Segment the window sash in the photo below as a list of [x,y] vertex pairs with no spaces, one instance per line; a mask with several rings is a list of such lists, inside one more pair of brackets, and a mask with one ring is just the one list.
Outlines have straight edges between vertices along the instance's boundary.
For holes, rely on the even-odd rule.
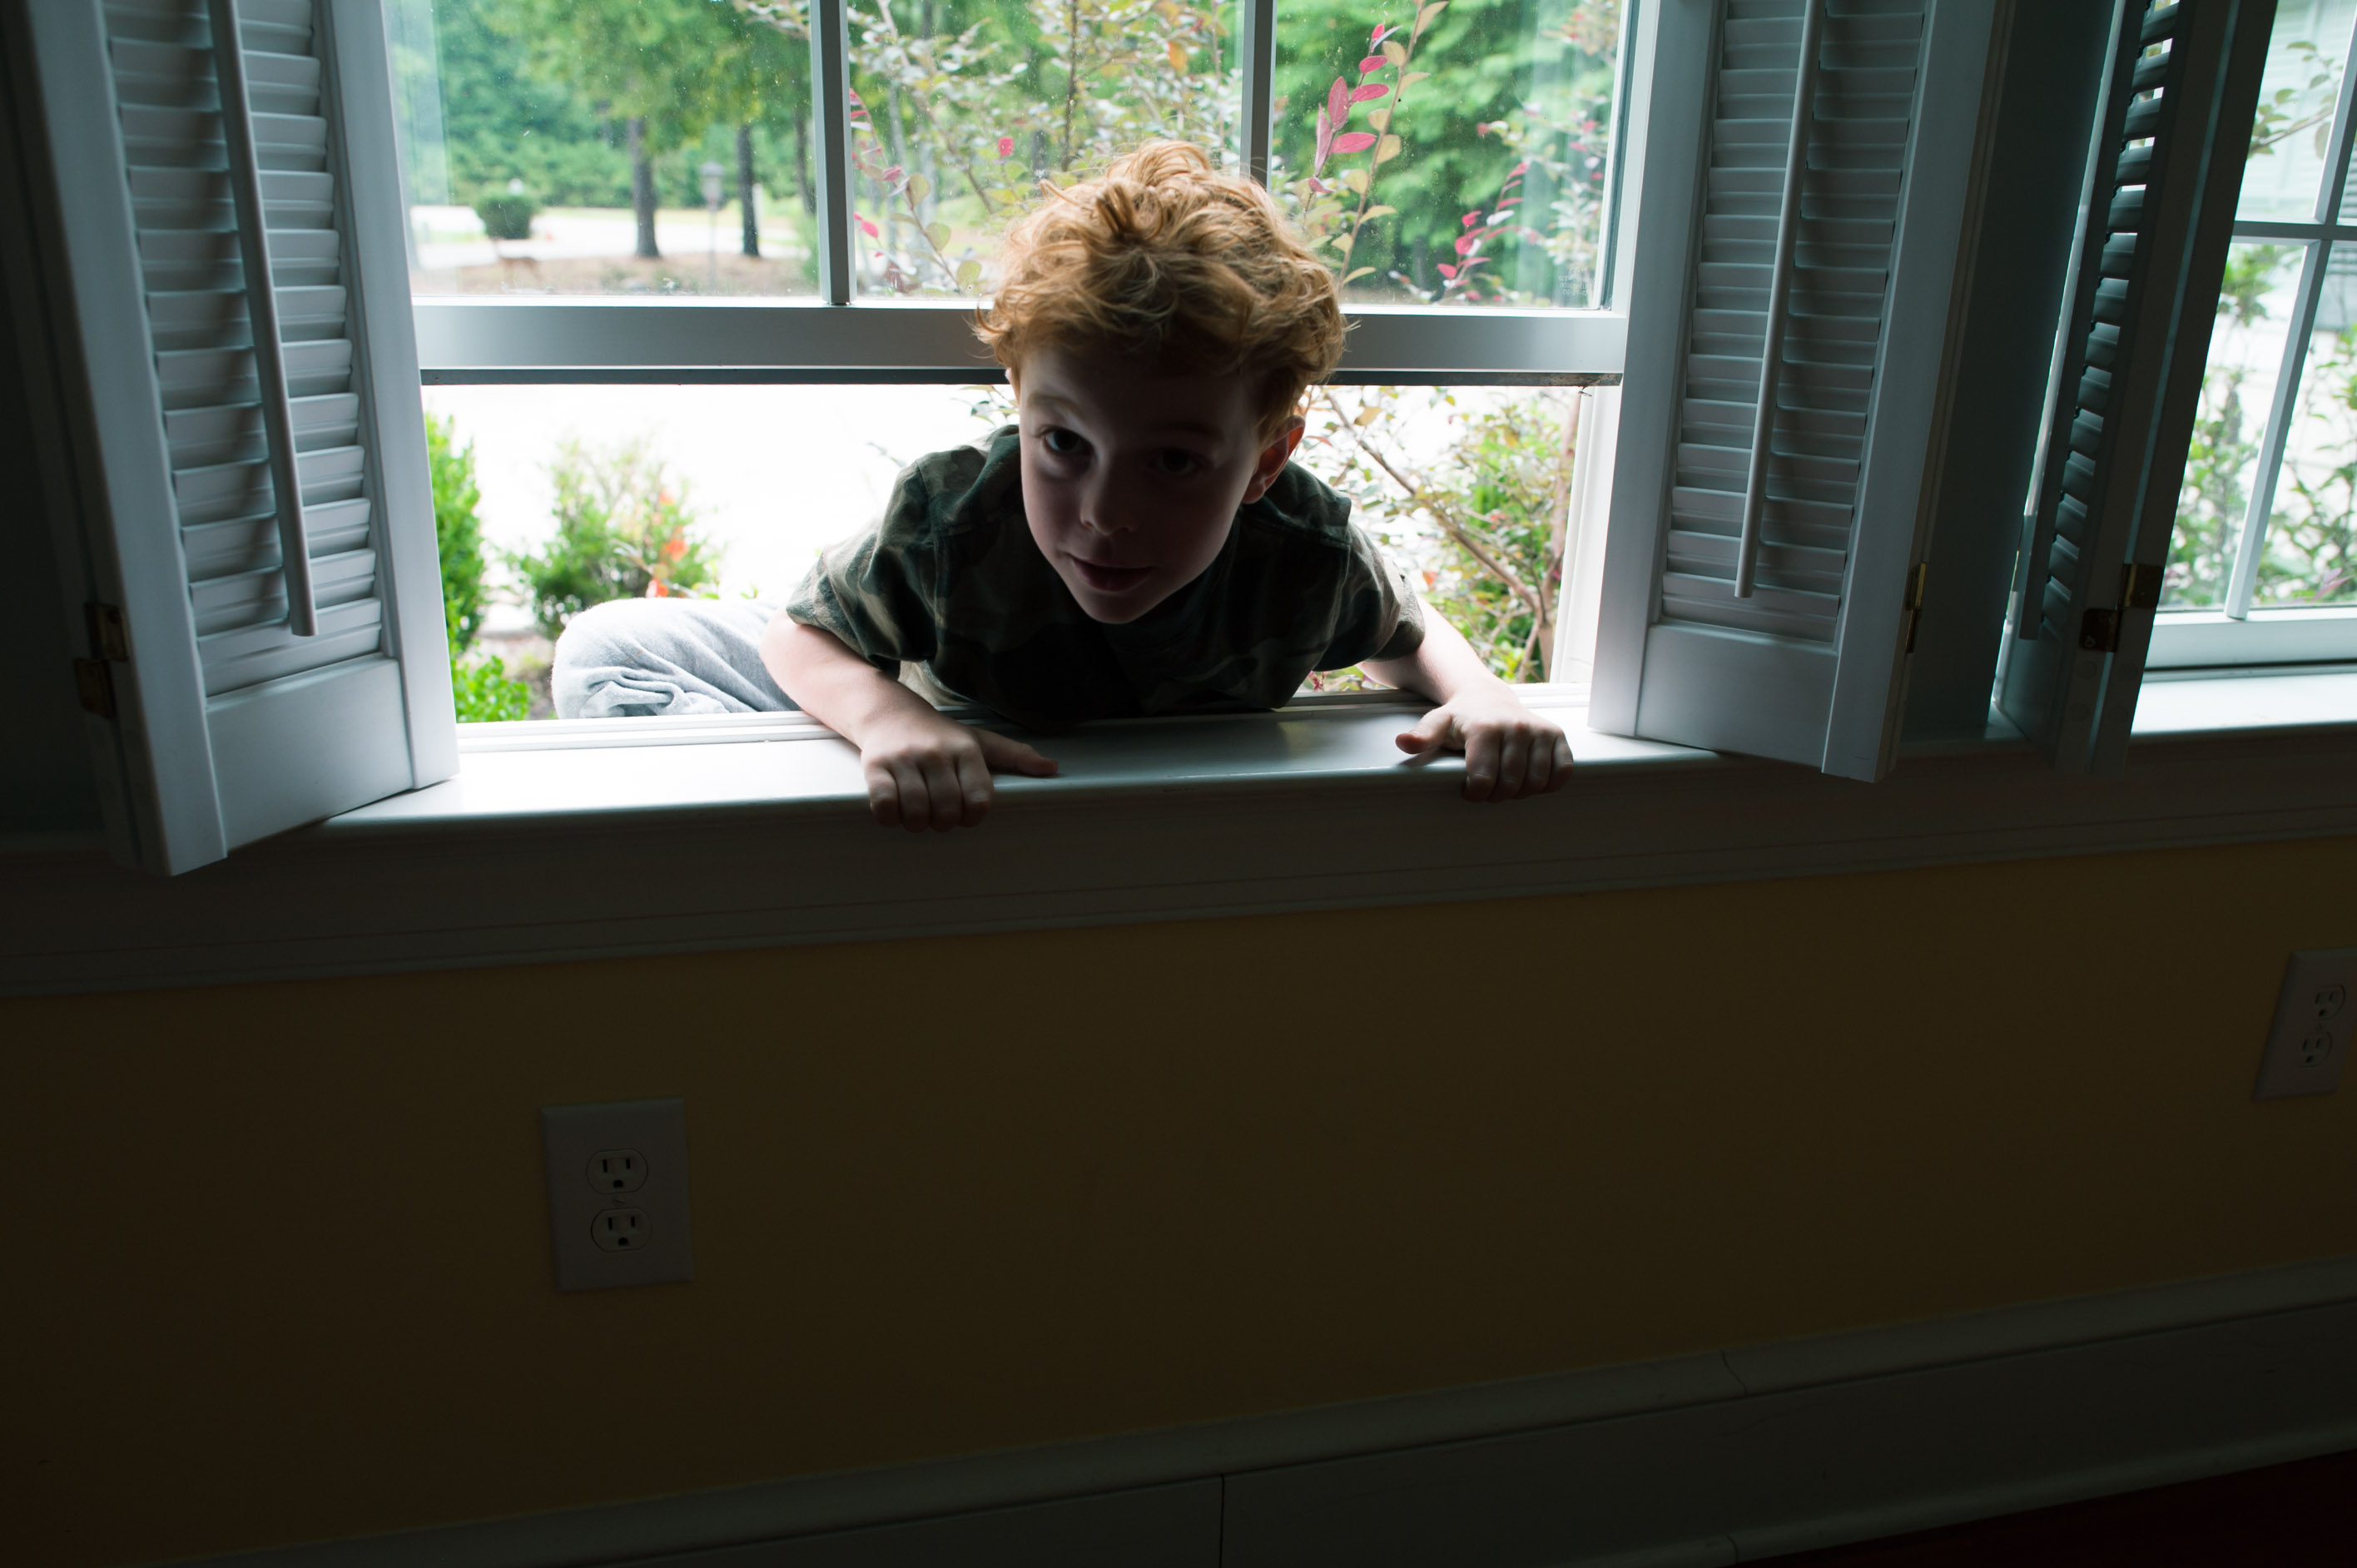
[[[422,374],[428,384],[729,381],[947,383],[997,380],[1000,372],[972,332],[976,302],[862,300],[852,295],[848,58],[844,0],[812,0],[813,167],[819,220],[820,292],[818,297],[740,301],[418,298],[414,301]],[[1616,81],[1615,127],[1600,237],[1604,307],[1575,310],[1397,306],[1354,307],[1338,384],[1587,384],[1617,379],[1623,368],[1627,322],[1624,295],[1635,235],[1619,214],[1623,191],[1641,187],[1643,124],[1632,113],[1632,36],[1646,0],[1624,0]],[[1275,68],[1275,0],[1243,0],[1244,167],[1265,184],[1271,134],[1270,91]]]

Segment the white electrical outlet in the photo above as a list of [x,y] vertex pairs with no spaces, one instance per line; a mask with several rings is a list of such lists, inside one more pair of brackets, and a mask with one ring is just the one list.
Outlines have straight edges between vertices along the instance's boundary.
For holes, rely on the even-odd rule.
[[672,1099],[543,1108],[542,1118],[556,1289],[571,1291],[691,1280],[693,1269],[683,1100]]
[[2357,989],[2357,948],[2298,950],[2290,958],[2254,1096],[2261,1100],[2327,1093],[2337,1088],[2349,1051],[2352,1024],[2357,1024],[2357,1005],[2351,1001]]

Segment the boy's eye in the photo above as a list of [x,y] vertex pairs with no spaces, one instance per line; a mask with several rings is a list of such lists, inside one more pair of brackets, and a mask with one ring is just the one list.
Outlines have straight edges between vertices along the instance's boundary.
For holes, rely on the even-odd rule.
[[1052,427],[1043,433],[1042,440],[1048,450],[1058,455],[1074,455],[1085,449],[1085,443],[1074,432],[1060,427]]
[[1178,449],[1166,449],[1157,455],[1154,464],[1157,471],[1168,476],[1178,476],[1191,471],[1198,465],[1194,455]]

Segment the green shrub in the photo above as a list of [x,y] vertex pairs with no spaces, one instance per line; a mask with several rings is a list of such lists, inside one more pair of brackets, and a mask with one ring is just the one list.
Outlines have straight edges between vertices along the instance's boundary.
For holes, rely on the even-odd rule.
[[682,487],[642,441],[626,442],[606,452],[591,452],[571,440],[561,445],[550,470],[555,491],[556,532],[543,552],[510,556],[510,564],[524,583],[543,633],[554,639],[574,616],[596,604],[627,597],[717,596],[718,553],[700,533]]
[[500,194],[483,196],[475,201],[474,209],[483,223],[488,237],[496,242],[520,242],[531,239],[531,224],[538,209],[530,198],[521,195]]
[[431,482],[447,636],[453,656],[464,652],[474,641],[480,626],[485,596],[484,580],[487,564],[482,549],[473,445],[457,446],[453,420],[428,413],[425,419]]
[[494,655],[469,661],[453,660],[452,671],[454,700],[458,723],[515,721],[529,715],[530,688],[524,682],[508,676],[502,661]]

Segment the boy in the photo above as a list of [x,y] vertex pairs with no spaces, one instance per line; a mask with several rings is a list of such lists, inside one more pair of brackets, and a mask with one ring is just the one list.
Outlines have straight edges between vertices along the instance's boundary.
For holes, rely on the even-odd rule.
[[945,718],[928,699],[972,702],[1036,730],[1106,716],[1279,707],[1310,671],[1361,666],[1377,680],[1439,704],[1397,738],[1405,752],[1464,751],[1467,799],[1496,801],[1561,788],[1573,760],[1562,730],[1527,710],[1349,521],[1349,502],[1288,461],[1303,433],[1299,400],[1340,358],[1344,324],[1330,272],[1290,233],[1265,190],[1214,171],[1198,148],[1166,142],[1119,159],[1103,178],[1055,193],[1010,234],[1002,285],[980,326],[1016,390],[1019,422],[975,446],[923,457],[903,473],[880,524],[831,549],[760,638],[760,660],[778,688],[859,747],[873,815],[912,831],[976,825],[991,805],[993,770],[1046,777],[1057,765],[1030,746]]

